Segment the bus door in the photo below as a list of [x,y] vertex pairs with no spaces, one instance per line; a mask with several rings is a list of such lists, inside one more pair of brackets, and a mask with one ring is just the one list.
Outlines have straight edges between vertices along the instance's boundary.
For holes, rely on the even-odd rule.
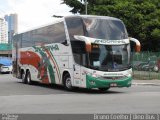
[[74,74],[74,84],[75,86],[79,86],[81,83],[81,69],[80,65],[76,64],[74,66],[74,72],[73,70]]

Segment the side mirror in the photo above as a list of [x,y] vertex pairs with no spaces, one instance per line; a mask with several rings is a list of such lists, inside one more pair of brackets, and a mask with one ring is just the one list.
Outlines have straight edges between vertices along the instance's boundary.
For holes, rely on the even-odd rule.
[[90,53],[92,50],[92,48],[91,43],[85,43],[86,47],[86,52]]
[[80,41],[84,41],[85,43],[86,52],[89,52],[90,53],[92,49],[91,44],[90,38],[89,40],[88,38],[84,36],[80,36],[74,35],[74,38]]
[[65,40],[65,41],[60,44],[62,44],[66,46],[70,46],[69,45],[67,42],[67,40]]
[[134,42],[136,44],[135,49],[136,52],[140,52],[141,50],[141,45],[139,41],[137,39],[133,38],[130,37],[129,40]]

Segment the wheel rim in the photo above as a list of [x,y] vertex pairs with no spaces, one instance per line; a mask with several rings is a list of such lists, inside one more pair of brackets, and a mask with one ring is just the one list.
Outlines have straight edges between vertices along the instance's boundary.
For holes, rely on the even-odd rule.
[[66,86],[69,90],[70,89],[72,88],[71,79],[72,78],[67,78],[66,81]]
[[27,83],[30,83],[30,73],[28,73],[27,76]]
[[25,74],[23,72],[22,77],[22,82],[25,82]]

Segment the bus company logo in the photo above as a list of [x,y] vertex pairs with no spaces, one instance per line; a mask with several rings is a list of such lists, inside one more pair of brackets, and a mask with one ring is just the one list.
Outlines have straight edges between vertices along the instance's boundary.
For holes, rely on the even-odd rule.
[[59,50],[59,49],[58,45],[53,45],[51,46],[47,46],[35,47],[35,52],[44,51],[48,50],[51,51],[55,51]]
[[126,44],[124,40],[95,40],[94,43],[101,44]]

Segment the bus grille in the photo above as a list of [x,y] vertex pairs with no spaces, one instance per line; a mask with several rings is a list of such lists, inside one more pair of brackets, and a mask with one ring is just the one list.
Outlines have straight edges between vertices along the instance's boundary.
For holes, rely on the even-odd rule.
[[112,77],[107,76],[109,77],[100,77],[100,79],[111,80],[117,80],[126,79],[128,77],[126,76],[110,76]]

